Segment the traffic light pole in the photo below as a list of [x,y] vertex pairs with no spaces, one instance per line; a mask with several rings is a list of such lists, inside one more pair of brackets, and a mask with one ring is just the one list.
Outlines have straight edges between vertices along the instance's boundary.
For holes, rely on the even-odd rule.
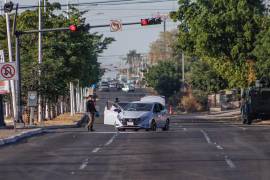
[[[16,66],[17,70],[16,74],[18,79],[17,82],[16,87],[17,91],[16,96],[17,109],[16,118],[16,122],[14,125],[14,128],[16,128],[16,123],[20,123],[24,122],[22,120],[22,115],[21,96],[21,72],[20,65],[21,67],[20,60],[20,36],[25,34],[29,34],[45,32],[62,31],[70,30],[70,27],[57,28],[47,29],[34,30],[24,31],[17,31],[16,28],[16,16],[15,14],[14,34],[16,38],[16,48],[15,46],[16,52]],[[105,24],[107,25],[100,25],[90,26],[90,29],[93,28],[110,27],[110,24]],[[129,23],[124,23],[121,25],[134,25],[141,24],[141,22],[133,22]]]
[[20,33],[16,32],[15,35],[16,38],[15,39],[16,59],[16,69],[17,69],[16,73],[18,80],[17,78],[16,89],[17,90],[16,97],[16,103],[17,109],[16,118],[16,122],[14,125],[15,130],[16,128],[16,123],[21,123],[23,123],[22,118],[22,113],[21,96],[21,72],[20,65],[21,67],[20,60]]
[[[107,25],[98,25],[90,26],[90,29],[95,28],[109,27],[112,25],[109,24],[105,24]],[[134,25],[141,24],[141,22],[133,22],[129,23],[122,23],[122,25]]]

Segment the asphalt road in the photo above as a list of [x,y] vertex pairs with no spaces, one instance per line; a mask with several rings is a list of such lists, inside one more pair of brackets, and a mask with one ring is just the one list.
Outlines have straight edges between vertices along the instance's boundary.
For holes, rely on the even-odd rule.
[[178,117],[173,117],[171,121],[171,129],[167,133],[160,130],[156,132],[148,132],[141,130],[137,132],[129,131],[118,133],[111,127],[99,123],[95,125],[96,132],[88,132],[83,128],[77,128],[50,130],[48,133],[28,139],[26,139],[19,143],[0,148],[0,179],[7,180],[11,179],[40,180],[56,180],[63,179],[67,180],[106,179],[112,179],[121,180],[131,179],[140,180],[149,179],[204,180],[270,180],[270,144],[269,140],[270,134],[270,127],[266,126],[244,126],[240,124],[225,123],[203,120],[182,120]]

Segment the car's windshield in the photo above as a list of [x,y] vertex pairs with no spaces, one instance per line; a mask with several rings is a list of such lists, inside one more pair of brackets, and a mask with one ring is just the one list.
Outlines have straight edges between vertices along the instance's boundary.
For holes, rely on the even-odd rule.
[[153,105],[149,103],[130,103],[128,104],[124,107],[125,112],[126,111],[151,111],[152,109],[152,107]]
[[116,103],[122,108],[123,108],[128,104],[130,103],[126,102],[118,102],[120,103]]

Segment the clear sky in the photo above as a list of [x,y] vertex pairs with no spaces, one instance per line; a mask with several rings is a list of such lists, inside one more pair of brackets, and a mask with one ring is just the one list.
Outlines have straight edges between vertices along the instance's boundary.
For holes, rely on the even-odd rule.
[[[109,24],[111,19],[117,19],[123,22],[139,22],[141,18],[147,18],[152,17],[158,14],[167,14],[171,11],[177,9],[177,0],[173,1],[169,0],[165,2],[155,3],[158,0],[134,0],[137,2],[150,2],[152,3],[136,4],[128,4],[128,2],[122,5],[112,5],[84,6],[80,6],[79,9],[84,10],[88,10],[88,12],[85,16],[88,22],[92,25]],[[156,40],[160,32],[163,31],[163,25],[157,25],[145,27],[141,27],[140,25],[134,25],[132,26],[124,26],[122,32],[110,32],[110,28],[105,28],[93,29],[92,32],[98,32],[103,34],[108,37],[114,37],[116,41],[111,44],[107,50],[102,54],[99,60],[103,65],[107,66],[111,64],[119,65],[119,62],[128,51],[134,49],[141,53],[146,53],[149,51],[149,47],[150,43]],[[107,1],[109,0],[52,0],[49,2],[59,2],[63,4],[72,3],[97,2]],[[38,0],[13,0],[13,2],[17,2],[21,5],[34,5],[38,3]],[[174,23],[169,19],[167,23],[167,31],[177,27],[176,23]]]

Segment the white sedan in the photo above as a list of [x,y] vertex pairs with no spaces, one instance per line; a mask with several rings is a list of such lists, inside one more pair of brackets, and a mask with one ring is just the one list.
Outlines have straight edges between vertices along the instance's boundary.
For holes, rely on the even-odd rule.
[[131,102],[122,108],[112,108],[112,110],[109,110],[105,109],[104,116],[104,120],[105,124],[109,122],[111,123],[109,124],[114,124],[115,126],[119,131],[129,129],[135,129],[133,130],[143,129],[156,131],[157,128],[160,128],[165,131],[170,129],[169,128],[170,121],[166,110],[162,102],[154,101],[154,102],[149,100],[151,99],[147,98],[140,101]]
[[126,92],[135,91],[135,89],[134,85],[127,84],[126,83],[122,89],[122,91]]

